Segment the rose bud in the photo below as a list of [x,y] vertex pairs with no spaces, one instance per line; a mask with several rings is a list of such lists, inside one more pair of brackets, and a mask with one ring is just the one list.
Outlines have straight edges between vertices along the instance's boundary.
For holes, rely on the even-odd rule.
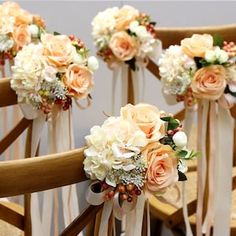
[[173,135],[173,140],[175,144],[178,148],[182,148],[186,146],[187,142],[187,137],[185,133],[186,132],[180,131],[176,133]]

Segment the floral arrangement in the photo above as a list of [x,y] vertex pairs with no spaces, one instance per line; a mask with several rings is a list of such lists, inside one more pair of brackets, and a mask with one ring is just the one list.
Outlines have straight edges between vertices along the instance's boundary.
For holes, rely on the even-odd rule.
[[0,6],[0,64],[3,65],[6,59],[12,59],[21,48],[26,45],[32,42],[36,42],[39,40],[41,31],[44,31],[45,25],[43,20],[40,16],[31,14],[25,10],[20,7],[17,3],[11,2],[3,2]]
[[94,56],[88,57],[88,51],[82,41],[72,36],[61,35],[57,33],[55,34],[57,35],[45,33],[41,35],[40,40],[37,44],[31,43],[27,45],[23,46],[22,50],[17,53],[12,70],[11,86],[18,96],[18,102],[21,103],[30,104],[37,110],[41,110],[46,114],[50,113],[55,105],[59,105],[63,110],[67,110],[71,105],[73,97],[76,101],[85,98],[90,98],[89,94],[94,86],[93,77],[93,71],[98,68],[98,61]]
[[171,46],[164,52],[159,61],[159,66],[161,79],[163,86],[163,92],[167,99],[168,98],[173,97],[175,101],[184,101],[186,106],[193,106],[196,102],[197,99],[205,99],[217,101],[224,107],[230,107],[236,103],[236,66],[235,62],[236,56],[236,45],[232,42],[224,42],[219,36],[213,37],[208,34],[198,35],[200,34],[195,34],[190,38],[186,38],[181,41],[181,46],[177,45]]
[[160,111],[154,106],[147,104],[143,104],[133,105],[129,104],[121,108],[120,117],[109,117],[102,126],[94,126],[91,130],[91,134],[86,136],[87,146],[85,150],[84,170],[90,179],[94,180],[97,186],[98,192],[104,192],[104,202],[111,199],[118,194],[120,201],[126,201],[131,202],[137,198],[141,193],[150,193],[157,196],[165,192],[170,186],[175,184],[177,181],[186,180],[184,172],[186,173],[185,160],[191,159],[195,157],[196,153],[186,149],[187,141],[186,134],[182,131],[182,127],[179,121],[166,113]]
[[109,8],[102,12],[99,12],[95,17],[92,22],[92,35],[96,46],[98,50],[97,54],[107,63],[110,68],[114,68],[118,63],[125,62],[131,67],[134,71],[136,67],[136,61],[145,61],[149,57],[153,57],[155,54],[155,50],[160,42],[155,38],[155,22],[151,22],[150,17],[144,13],[140,13],[137,9],[127,5],[120,8],[117,7]]

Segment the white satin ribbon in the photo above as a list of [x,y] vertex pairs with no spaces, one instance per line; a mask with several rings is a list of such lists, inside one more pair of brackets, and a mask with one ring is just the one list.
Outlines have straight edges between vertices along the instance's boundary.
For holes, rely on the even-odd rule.
[[[183,213],[186,230],[186,236],[193,236],[193,231],[192,233],[191,226],[189,220],[188,214],[187,203],[187,199],[186,184],[184,180],[182,183],[182,197]],[[192,136],[191,135],[192,126],[194,122],[194,117],[195,113],[196,113],[194,109],[187,107],[185,107],[185,115],[184,126],[184,130],[187,136],[188,137]]]
[[201,152],[201,156],[198,160],[197,177],[197,194],[198,192],[197,201],[197,211],[196,215],[197,227],[197,236],[202,236],[202,224],[203,204],[204,194],[206,178],[206,135],[208,116],[209,102],[205,100],[199,100],[198,103],[198,141],[197,145],[198,147],[197,149]]
[[231,116],[229,110],[224,109],[219,106],[217,123],[218,127],[218,141],[216,144],[218,148],[216,153],[218,153],[216,163],[216,174],[215,184],[216,188],[215,195],[214,221],[213,226],[214,231],[214,236],[229,236],[230,234],[231,213],[232,183],[232,174],[233,154],[234,136],[233,138],[234,124],[234,120]]

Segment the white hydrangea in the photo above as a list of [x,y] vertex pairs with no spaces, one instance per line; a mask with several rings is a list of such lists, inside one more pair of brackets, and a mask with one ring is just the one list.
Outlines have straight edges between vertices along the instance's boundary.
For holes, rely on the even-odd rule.
[[0,16],[0,34],[5,34],[5,35],[9,33],[12,33],[14,31],[15,23],[15,18],[5,14],[4,14]]
[[8,50],[12,48],[14,44],[14,41],[7,35],[0,34],[0,52],[3,52]]
[[103,36],[106,35],[110,35],[114,30],[116,22],[116,20],[115,18],[118,13],[119,10],[118,7],[112,7],[114,8],[109,8],[104,11],[98,13],[93,20],[91,24],[92,24],[92,35],[95,41],[96,46],[100,47],[101,48],[107,42],[107,38]]
[[28,44],[30,45],[24,46],[22,50],[18,52],[17,56],[15,58],[15,62],[13,67],[12,65],[12,71],[13,71],[11,83],[11,87],[15,90],[18,96],[18,102],[24,102],[29,103],[29,99],[32,95],[34,93],[40,89],[40,83],[42,79],[42,72],[44,68],[45,62],[43,55],[43,48],[41,44]]
[[[135,167],[132,163],[131,157],[139,153],[141,148],[147,145],[147,139],[145,134],[136,126],[128,121],[123,120],[120,118],[111,117],[106,120],[102,126],[95,126],[90,130],[91,134],[86,137],[87,144],[89,148],[85,150],[85,155],[86,157],[84,163],[86,172],[91,179],[95,179],[104,180],[109,172],[112,168],[117,169],[123,168],[125,171],[130,170]],[[106,180],[111,183],[110,179]]]
[[183,52],[180,46],[176,45],[174,46],[170,46],[161,57],[159,60],[159,68],[160,72],[161,80],[163,84],[163,89],[164,93],[169,94],[182,94],[190,83],[192,78],[193,73],[196,71],[196,64],[194,60],[185,54]]

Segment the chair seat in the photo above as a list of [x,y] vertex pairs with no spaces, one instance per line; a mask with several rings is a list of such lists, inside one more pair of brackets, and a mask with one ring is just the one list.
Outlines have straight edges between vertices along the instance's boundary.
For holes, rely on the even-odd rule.
[[[168,204],[164,203],[153,196],[149,197],[150,209],[151,212],[154,217],[160,219],[164,221],[177,210],[181,208],[182,202],[181,198],[177,201],[173,202],[173,191],[169,191],[165,194],[165,198],[172,200],[171,206],[170,204]],[[194,171],[193,172],[189,172],[187,175],[188,180],[186,184],[187,201],[190,202],[196,199],[197,197],[197,190],[196,186],[197,180],[197,173],[198,172]],[[236,232],[236,188],[232,193],[232,212],[231,229],[234,228],[233,232]],[[195,225],[196,223],[196,219],[195,215],[191,215],[190,220],[191,224]],[[236,167],[234,167],[233,170],[233,176],[236,176]],[[181,184],[180,182],[176,185],[181,189]]]
[[[14,226],[2,220],[0,220],[0,236],[23,236],[24,234],[23,232]],[[23,215],[24,211],[23,207],[18,204],[11,202],[0,201],[1,204],[13,210],[18,213]]]

